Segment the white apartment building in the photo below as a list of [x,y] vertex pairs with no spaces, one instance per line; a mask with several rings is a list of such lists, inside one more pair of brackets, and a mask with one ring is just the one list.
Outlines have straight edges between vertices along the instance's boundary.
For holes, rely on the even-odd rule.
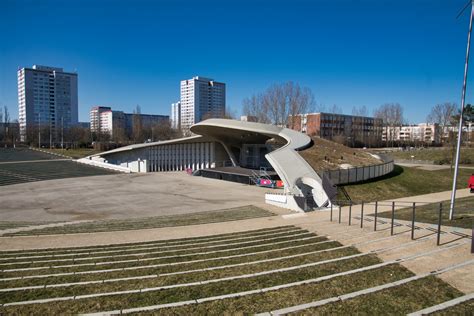
[[[443,128],[442,135],[442,140],[443,142],[447,142],[451,139],[452,142],[457,136],[458,130],[458,126],[456,125],[454,126],[446,126]],[[463,126],[462,130],[464,135],[463,138],[464,139],[471,143],[474,139],[474,123],[472,122],[467,122],[465,126]]]
[[111,134],[112,132],[113,121],[112,120],[112,110],[110,107],[100,106],[96,106],[91,108],[90,113],[90,128],[91,132],[96,133],[106,133]]
[[171,106],[171,127],[175,129],[180,129],[181,121],[181,102],[179,101],[175,102],[177,103],[172,103]]
[[143,128],[148,128],[153,126],[162,124],[169,121],[169,116],[165,115],[139,114],[125,113],[122,111],[114,111],[111,107],[99,106],[93,106],[90,111],[90,128],[91,132],[99,134],[107,134],[113,137],[117,130],[122,130],[126,134],[132,133],[134,121],[134,116],[138,116]]
[[208,118],[220,118],[224,116],[226,104],[226,87],[224,83],[217,82],[212,79],[197,76],[190,79],[181,81],[180,91],[181,117],[180,121],[182,130],[187,133],[192,125]]
[[383,127],[382,136],[382,141],[387,142],[391,142],[414,143],[418,142],[428,144],[439,144],[441,141],[441,132],[438,124],[421,123],[416,125],[399,126],[391,127]]
[[53,141],[58,139],[58,132],[62,128],[66,128],[78,124],[78,77],[77,73],[64,72],[62,68],[34,65],[32,68],[22,68],[18,70],[18,79],[19,123],[21,140],[25,142],[28,129],[48,128],[51,132],[51,138]]

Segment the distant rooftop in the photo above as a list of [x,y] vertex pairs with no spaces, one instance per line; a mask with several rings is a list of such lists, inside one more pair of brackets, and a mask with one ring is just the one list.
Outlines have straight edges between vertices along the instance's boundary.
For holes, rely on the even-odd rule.
[[46,66],[38,65],[33,65],[32,69],[39,70],[50,71],[54,71],[63,72],[63,68],[55,67]]
[[213,79],[200,76],[195,76],[192,78],[196,80],[209,81],[214,81]]

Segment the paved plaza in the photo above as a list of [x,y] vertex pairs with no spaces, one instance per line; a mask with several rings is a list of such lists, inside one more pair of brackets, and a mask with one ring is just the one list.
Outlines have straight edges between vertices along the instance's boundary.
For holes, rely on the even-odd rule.
[[75,178],[34,182],[3,187],[0,193],[2,204],[0,211],[0,221],[59,221],[133,218],[190,213],[230,208],[253,204],[264,203],[264,195],[269,189],[235,183],[199,177],[194,177],[182,172],[168,172],[166,173],[131,174],[117,174],[101,176]]

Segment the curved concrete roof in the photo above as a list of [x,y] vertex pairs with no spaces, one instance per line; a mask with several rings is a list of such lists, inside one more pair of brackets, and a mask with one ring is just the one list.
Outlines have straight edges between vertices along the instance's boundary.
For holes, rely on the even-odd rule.
[[260,123],[240,121],[225,119],[208,119],[192,126],[191,131],[196,134],[211,136],[215,137],[219,139],[227,137],[237,138],[241,138],[247,135],[251,136],[252,134],[259,135],[269,138],[274,138],[278,140],[285,140],[290,148],[296,150],[300,150],[308,147],[311,143],[311,138],[306,135],[287,128],[284,128],[273,125]]
[[[95,155],[96,156],[105,156],[112,154],[148,147],[169,144],[200,141],[204,139],[213,139],[220,142],[225,147],[227,146],[256,143],[264,143],[270,139],[275,139],[282,146],[267,154],[266,158],[278,174],[285,185],[285,191],[290,194],[295,195],[308,195],[307,188],[302,188],[302,184],[312,188],[311,194],[318,206],[325,206],[330,203],[329,199],[323,188],[321,179],[314,170],[296,151],[309,147],[312,143],[311,138],[304,134],[287,128],[266,124],[225,119],[208,119],[192,126],[190,131],[199,135],[184,138],[166,141],[132,145],[112,150]],[[231,156],[232,154],[226,149]]]
[[305,194],[300,185],[303,183],[312,187],[312,194],[314,199],[318,206],[327,206],[330,202],[328,197],[322,186],[322,180],[314,170],[296,151],[304,149],[310,146],[312,142],[311,138],[304,134],[290,129],[267,124],[239,121],[224,119],[208,119],[192,126],[191,131],[198,134],[211,136],[221,140],[233,134],[232,138],[241,137],[249,133],[255,133],[255,134],[286,141],[283,146],[267,154],[266,158],[278,174],[285,185],[285,189],[288,193],[295,194]]
[[196,136],[184,137],[182,138],[163,141],[144,143],[129,145],[121,147],[107,151],[96,154],[91,155],[90,157],[99,156],[106,156],[110,154],[113,154],[121,152],[129,151],[142,148],[160,145],[175,144],[175,143],[200,141],[204,140],[202,135],[194,135]]

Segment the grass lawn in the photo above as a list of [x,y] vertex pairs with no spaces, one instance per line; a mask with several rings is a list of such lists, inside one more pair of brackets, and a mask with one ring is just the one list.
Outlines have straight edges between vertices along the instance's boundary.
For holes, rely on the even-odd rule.
[[155,228],[192,225],[230,221],[254,218],[262,217],[275,216],[272,212],[251,205],[229,209],[213,211],[174,215],[144,218],[121,220],[116,220],[98,221],[74,225],[69,225],[62,227],[54,227],[28,231],[9,234],[4,236],[23,235],[65,234],[99,232],[125,230],[131,230]]
[[[367,181],[343,186],[353,201],[374,201],[387,200],[405,197],[432,193],[451,190],[453,173],[449,169],[432,171],[422,170],[416,168],[404,167],[396,165],[393,172],[385,176],[375,179]],[[459,174],[457,184],[457,189],[467,188],[467,183],[469,178],[474,171],[469,169],[459,169]],[[342,192],[338,192],[337,200],[345,200],[344,196]]]
[[[474,216],[474,194],[473,196],[459,199],[456,199],[455,210],[455,217],[451,222],[449,219],[449,209],[450,201],[443,201],[442,225],[460,227],[469,229],[472,228]],[[439,202],[416,207],[416,221],[425,223],[436,224],[438,223]],[[396,219],[411,221],[412,212],[412,208],[407,208],[394,211]],[[391,218],[391,212],[379,213],[379,217]]]
[[[453,147],[443,147],[441,148],[426,148],[408,151],[396,151],[389,153],[394,159],[401,159],[430,161],[434,162],[438,164],[450,164],[451,160],[453,156]],[[460,160],[461,164],[474,164],[474,148],[462,148],[461,153]]]
[[312,139],[315,145],[298,153],[312,166],[314,170],[332,170],[339,169],[341,164],[349,164],[353,166],[365,166],[369,165],[380,164],[381,161],[373,157],[365,150],[354,148],[350,148],[338,143],[320,138],[314,137]]
[[101,151],[89,148],[79,148],[77,149],[67,149],[69,150],[63,149],[43,149],[43,150],[58,154],[59,154],[70,157],[76,159],[82,158],[87,156],[101,152]]
[[318,308],[314,308],[303,311],[303,314],[334,315],[348,315],[352,314],[363,315],[405,314],[444,302],[455,298],[462,295],[458,290],[448,285],[440,279],[433,276],[421,279],[399,286],[340,302],[328,304]]

